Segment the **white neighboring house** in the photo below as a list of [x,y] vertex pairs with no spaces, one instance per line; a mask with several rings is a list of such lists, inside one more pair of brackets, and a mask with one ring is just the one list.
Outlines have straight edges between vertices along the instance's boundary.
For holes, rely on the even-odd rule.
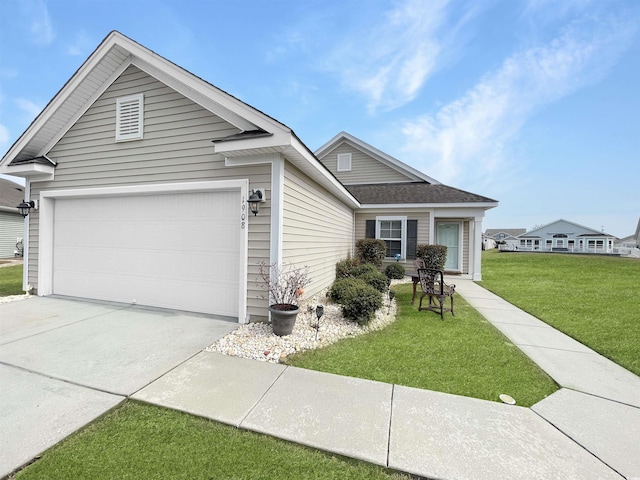
[[24,197],[24,187],[16,183],[6,179],[0,178],[0,258],[5,258],[14,257],[14,252],[16,248],[17,239],[23,237],[24,231],[24,219],[19,213],[17,207],[22,201]]
[[518,236],[526,232],[526,228],[514,228],[510,229],[487,229],[484,234],[485,240],[485,249],[498,248],[501,250],[515,250],[519,243]]
[[560,252],[593,253],[603,253],[610,254],[614,253],[614,240],[617,238],[612,235],[562,219],[553,222],[529,231],[519,236],[518,251]]

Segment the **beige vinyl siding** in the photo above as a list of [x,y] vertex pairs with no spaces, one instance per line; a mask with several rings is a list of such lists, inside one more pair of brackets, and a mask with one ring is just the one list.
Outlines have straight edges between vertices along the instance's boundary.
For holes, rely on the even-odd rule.
[[285,166],[284,186],[283,237],[283,263],[309,267],[312,283],[307,287],[305,295],[308,299],[330,285],[335,280],[335,264],[340,260],[346,258],[352,253],[353,241],[353,209],[341,202],[311,179],[287,162]]
[[[347,143],[343,143],[319,160],[336,176],[336,178],[345,185],[356,184],[384,183],[405,182],[416,181],[417,179],[406,175],[388,166],[376,159],[366,154]],[[351,171],[345,172],[337,172],[337,154],[352,153],[352,167]]]
[[[237,128],[178,93],[134,66],[130,66],[95,102],[76,123],[47,154],[58,163],[54,181],[32,183],[32,198],[38,199],[40,191],[47,190],[182,182],[215,180],[248,179],[250,188],[271,186],[271,169],[269,164],[239,167],[226,167],[223,157],[214,154],[212,139],[240,132]],[[249,229],[248,292],[247,304],[249,315],[265,315],[261,293],[256,284],[258,262],[269,261],[270,218],[270,204],[268,199],[257,218],[248,218]],[[122,142],[115,142],[116,110],[116,98],[144,93],[144,139]],[[37,266],[38,216],[31,214],[30,241],[29,282],[37,288]]]
[[24,235],[24,222],[23,217],[15,213],[0,211],[0,258],[14,257],[14,252],[16,249],[17,238],[22,238]]
[[[429,226],[430,212],[427,210],[408,209],[380,210],[371,210],[361,211],[356,213],[355,236],[356,240],[365,238],[366,232],[366,220],[374,220],[380,216],[406,216],[408,220],[417,220],[417,244],[429,244]],[[412,260],[407,260],[399,262],[404,266],[406,271],[414,270]],[[383,267],[390,263],[397,263],[393,260],[384,260]]]

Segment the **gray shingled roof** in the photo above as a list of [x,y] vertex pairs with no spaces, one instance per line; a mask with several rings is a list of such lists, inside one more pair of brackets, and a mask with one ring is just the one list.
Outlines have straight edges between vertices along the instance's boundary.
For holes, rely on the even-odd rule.
[[438,204],[449,203],[453,204],[464,203],[499,203],[495,200],[441,184],[431,184],[424,182],[413,182],[411,183],[383,184],[349,185],[345,186],[350,193],[362,204]]
[[506,229],[488,229],[485,231],[485,235],[490,236],[494,236],[501,233],[504,233],[511,236],[516,237],[527,232],[525,228],[508,228]]
[[24,187],[14,182],[1,178],[0,179],[0,206],[11,208],[16,207],[24,200]]

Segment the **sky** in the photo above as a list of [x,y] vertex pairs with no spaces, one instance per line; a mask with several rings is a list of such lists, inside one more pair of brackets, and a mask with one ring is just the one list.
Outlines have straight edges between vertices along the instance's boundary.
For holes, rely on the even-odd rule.
[[312,151],[344,130],[445,184],[498,200],[499,207],[487,211],[482,228],[534,228],[561,218],[620,237],[634,234],[640,215],[640,0],[187,0],[0,0],[0,156],[4,154],[111,30],[116,30],[290,127]]

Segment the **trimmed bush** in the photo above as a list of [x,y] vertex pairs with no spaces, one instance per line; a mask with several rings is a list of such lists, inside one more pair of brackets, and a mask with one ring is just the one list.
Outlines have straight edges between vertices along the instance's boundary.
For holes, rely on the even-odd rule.
[[335,303],[342,304],[348,299],[354,296],[358,286],[365,285],[367,284],[362,280],[357,279],[353,277],[345,278],[338,279],[334,282],[329,291],[328,294],[329,299]]
[[344,317],[361,325],[367,325],[374,317],[376,311],[382,307],[383,303],[382,296],[380,292],[360,279],[355,279],[356,282],[351,289],[347,289],[347,298],[344,298],[342,304],[342,313]]
[[361,265],[359,260],[352,258],[348,258],[337,262],[336,267],[336,279],[350,277],[355,276],[353,272]]
[[387,278],[392,279],[403,279],[405,275],[405,269],[403,265],[397,263],[387,265],[384,273]]
[[425,263],[425,267],[431,269],[444,270],[444,266],[446,262],[447,251],[447,247],[443,245],[431,245],[421,244],[417,246],[417,257],[423,259]]
[[367,238],[369,239],[361,239],[356,241],[356,258],[364,263],[370,263],[377,267],[381,266],[386,254],[386,245],[383,240]]
[[366,272],[360,274],[355,278],[362,280],[367,284],[371,286],[377,290],[382,293],[386,292],[388,285],[387,277],[382,273],[376,270],[372,271]]

